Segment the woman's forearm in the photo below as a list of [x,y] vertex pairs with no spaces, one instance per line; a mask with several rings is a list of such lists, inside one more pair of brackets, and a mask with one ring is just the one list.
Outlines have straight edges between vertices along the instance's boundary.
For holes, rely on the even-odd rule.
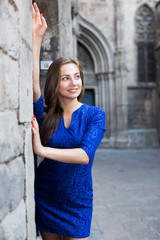
[[35,117],[33,116],[32,122],[33,140],[33,149],[35,153],[36,154],[44,158],[46,158],[57,161],[66,163],[81,164],[88,164],[89,162],[89,157],[85,151],[81,148],[63,149],[47,147],[43,146],[41,143],[39,132],[39,126],[37,121]]
[[89,158],[87,154],[84,150],[80,148],[68,149],[60,149],[47,147],[43,147],[41,153],[39,154],[43,157],[48,158],[52,160],[55,160],[60,162],[76,164],[88,164],[89,162]]
[[39,64],[40,60],[40,52],[42,40],[42,38],[38,37],[40,38],[33,38],[33,45],[32,43],[33,49],[32,47],[33,55],[33,98],[35,103],[39,98],[41,93],[40,92],[40,85],[39,80],[40,72],[40,68]]

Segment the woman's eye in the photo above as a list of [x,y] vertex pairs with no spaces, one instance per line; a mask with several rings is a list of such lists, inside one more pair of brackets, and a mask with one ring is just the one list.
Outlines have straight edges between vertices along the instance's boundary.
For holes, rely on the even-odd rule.
[[64,81],[69,79],[67,78],[69,77],[63,77],[62,80],[64,80]]
[[80,77],[80,75],[76,75],[76,77],[74,78],[79,79]]

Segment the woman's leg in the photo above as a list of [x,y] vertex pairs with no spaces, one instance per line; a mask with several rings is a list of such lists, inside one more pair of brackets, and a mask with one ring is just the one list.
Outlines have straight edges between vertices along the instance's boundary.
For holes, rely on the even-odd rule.
[[89,240],[89,237],[85,238],[72,238],[63,236],[63,240]]
[[43,240],[63,240],[63,237],[57,234],[46,232],[40,231],[41,235]]

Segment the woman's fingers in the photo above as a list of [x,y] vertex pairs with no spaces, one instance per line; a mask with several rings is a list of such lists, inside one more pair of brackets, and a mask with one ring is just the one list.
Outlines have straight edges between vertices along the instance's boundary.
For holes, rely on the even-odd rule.
[[32,18],[35,18],[35,10],[32,4]]
[[34,133],[39,133],[39,126],[37,121],[34,115],[32,118],[32,128]]
[[40,12],[37,4],[35,3],[33,3],[33,5],[35,13],[35,17],[40,19]]
[[34,2],[32,6],[33,6],[32,10],[33,8],[32,12],[32,16],[35,20],[35,21],[40,23],[40,26],[42,24],[41,21],[40,12],[37,4],[35,3]]
[[34,134],[35,132],[35,116],[33,116],[32,119],[32,128]]
[[47,28],[47,24],[45,19],[42,13],[41,15],[41,19],[42,25],[46,28]]
[[32,124],[33,140],[33,149],[35,153],[36,154],[40,156],[43,156],[41,155],[43,151],[43,147],[41,143],[39,132],[39,126],[35,116],[33,116],[32,119]]
[[44,34],[47,28],[47,24],[45,19],[42,13],[41,15],[37,4],[35,3],[33,3],[32,14],[32,30],[33,36],[38,36],[42,37]]
[[42,38],[47,28],[47,24],[45,18],[44,18],[42,13],[41,15],[37,4],[35,3],[33,3],[32,8],[32,35],[33,39],[36,39],[38,37]]

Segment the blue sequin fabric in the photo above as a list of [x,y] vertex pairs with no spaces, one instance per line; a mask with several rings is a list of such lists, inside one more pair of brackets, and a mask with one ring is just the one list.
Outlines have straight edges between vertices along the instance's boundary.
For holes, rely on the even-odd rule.
[[[38,230],[75,238],[84,238],[90,236],[90,229],[91,225],[93,192],[92,185],[92,175],[91,171],[95,152],[99,145],[106,129],[105,128],[105,113],[101,108],[90,106],[86,104],[82,104],[72,115],[72,121],[70,127],[66,129],[64,122],[64,118],[62,117],[59,122],[58,128],[47,144],[48,147],[59,148],[63,149],[82,148],[88,155],[90,160],[87,165],[81,164],[74,164],[58,162],[58,161],[45,158],[36,169],[35,180],[35,192],[36,214],[36,226]],[[40,125],[43,118],[43,100],[42,95],[34,105],[34,113]]]

